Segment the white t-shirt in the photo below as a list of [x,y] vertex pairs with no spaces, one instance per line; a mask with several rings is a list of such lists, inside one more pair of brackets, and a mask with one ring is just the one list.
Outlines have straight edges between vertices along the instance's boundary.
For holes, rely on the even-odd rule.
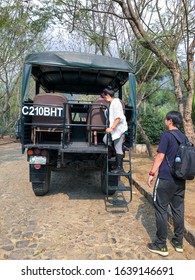
[[124,114],[123,109],[121,102],[119,98],[114,98],[110,105],[109,110],[109,120],[110,124],[109,127],[112,127],[114,123],[114,121],[118,118],[120,118],[120,122],[119,123],[113,131],[111,132],[112,140],[116,140],[116,139],[120,138],[121,135],[126,132],[128,128],[127,125],[126,118]]

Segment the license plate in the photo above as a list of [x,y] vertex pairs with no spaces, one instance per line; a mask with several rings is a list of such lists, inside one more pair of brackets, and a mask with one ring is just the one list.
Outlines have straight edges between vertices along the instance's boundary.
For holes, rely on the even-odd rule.
[[42,156],[30,156],[29,162],[31,163],[29,164],[37,164],[46,165],[46,157]]
[[22,107],[22,114],[25,115],[36,116],[53,117],[63,117],[63,108],[61,107],[42,106],[28,106],[26,105]]

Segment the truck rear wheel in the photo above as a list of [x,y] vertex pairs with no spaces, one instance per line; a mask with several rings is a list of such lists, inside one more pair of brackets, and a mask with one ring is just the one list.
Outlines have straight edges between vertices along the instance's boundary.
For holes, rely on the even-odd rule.
[[[101,189],[104,194],[107,194],[106,185],[106,176],[107,175],[103,174],[101,176]],[[109,179],[109,183],[108,181],[109,186],[117,186],[118,184],[118,177],[116,176],[108,176],[110,177]],[[108,194],[109,196],[114,194],[117,191],[113,190],[108,190]]]
[[[104,194],[107,194],[106,185],[106,159],[104,162],[104,165],[101,171],[101,189]],[[108,185],[111,186],[118,186],[118,176],[109,176],[108,179]],[[108,190],[108,195],[113,195],[116,191],[114,190]],[[111,167],[109,163],[109,170],[111,170]]]
[[32,188],[34,192],[35,195],[38,196],[43,196],[48,192],[50,183],[51,171],[51,170],[47,165],[47,168],[45,176],[45,181],[41,182],[32,182]]

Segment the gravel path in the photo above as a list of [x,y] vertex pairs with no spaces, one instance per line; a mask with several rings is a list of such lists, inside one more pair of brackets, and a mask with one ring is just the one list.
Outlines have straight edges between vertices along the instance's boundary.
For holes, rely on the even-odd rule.
[[[100,178],[99,173],[93,172],[66,170],[66,172],[52,172],[50,191],[46,196],[40,197],[36,197],[33,192],[28,177],[28,164],[26,160],[26,155],[21,155],[21,148],[19,143],[13,143],[12,144],[0,145],[0,197],[1,201],[0,214],[0,259],[16,260],[19,259],[23,260],[28,259],[36,260],[40,259],[45,260],[49,259],[54,260],[66,259],[75,260],[118,260],[133,259],[138,260],[143,259],[161,259],[161,257],[147,251],[146,244],[154,237],[155,229],[155,221],[153,208],[139,191],[133,188],[133,201],[127,207],[119,208],[107,203],[100,189]],[[183,254],[176,253],[168,240],[168,245],[170,253],[166,259],[195,259],[195,249],[185,241],[184,246],[185,250]],[[171,238],[171,230],[169,230],[169,238]]]

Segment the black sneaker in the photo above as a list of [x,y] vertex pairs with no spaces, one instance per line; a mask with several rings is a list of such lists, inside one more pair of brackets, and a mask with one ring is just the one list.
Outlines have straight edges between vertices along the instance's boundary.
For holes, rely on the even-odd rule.
[[175,250],[176,251],[180,253],[184,252],[183,251],[183,246],[178,243],[178,242],[173,239],[170,241],[170,242],[174,248]]
[[148,250],[152,252],[160,255],[164,257],[167,256],[168,256],[169,253],[167,248],[166,246],[164,247],[159,247],[154,243],[149,243],[147,246]]
[[122,167],[118,167],[116,168],[112,170],[111,169],[111,173],[117,174],[124,173],[124,169]]

